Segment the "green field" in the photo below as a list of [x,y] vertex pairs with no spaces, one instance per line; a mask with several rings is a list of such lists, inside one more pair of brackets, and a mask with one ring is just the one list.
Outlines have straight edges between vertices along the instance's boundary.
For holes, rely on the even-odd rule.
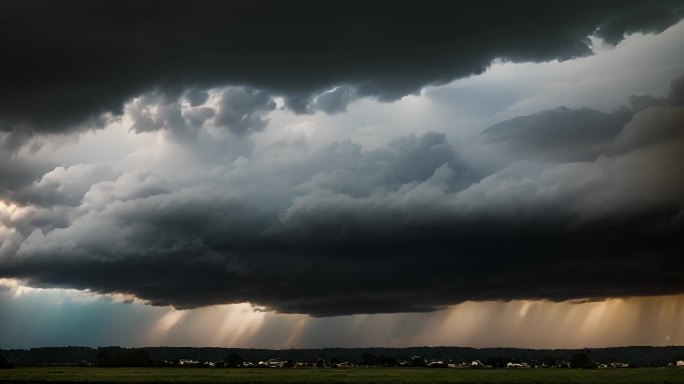
[[684,383],[684,369],[670,368],[615,369],[585,370],[563,369],[440,369],[406,368],[296,369],[237,369],[149,368],[88,368],[66,367],[21,367],[13,369],[0,370],[0,383],[140,383],[300,383],[475,383],[654,383]]

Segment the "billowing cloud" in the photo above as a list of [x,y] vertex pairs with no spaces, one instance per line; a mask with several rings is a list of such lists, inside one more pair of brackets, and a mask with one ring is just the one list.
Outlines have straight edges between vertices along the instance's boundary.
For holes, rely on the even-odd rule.
[[356,96],[354,90],[348,87],[340,86],[324,92],[315,97],[312,102],[314,110],[319,110],[331,114],[345,112],[348,105]]
[[224,129],[238,136],[242,136],[263,130],[268,125],[268,119],[264,116],[276,108],[276,104],[272,97],[265,92],[243,87],[226,87],[209,92],[200,92],[194,89],[187,92],[182,96],[174,99],[169,98],[166,94],[157,91],[135,98],[127,104],[125,109],[132,122],[130,129],[137,133],[164,130],[181,141],[191,142],[197,139],[200,130],[205,125],[218,129]]
[[222,93],[217,113],[214,122],[217,126],[225,127],[234,133],[239,135],[262,130],[269,123],[261,116],[275,109],[276,105],[275,101],[265,92],[242,88],[228,88]]
[[0,161],[3,165],[0,168],[0,196],[5,195],[8,190],[15,190],[30,184],[37,179],[40,178],[43,173],[49,169],[50,165],[41,163],[27,159],[17,158],[13,153],[0,149]]
[[[503,122],[483,132],[486,141],[477,143],[481,152],[511,160],[488,172],[460,155],[460,147],[450,142],[445,134],[431,133],[395,138],[376,150],[345,140],[314,147],[298,147],[302,156],[286,158],[262,148],[239,156],[189,156],[213,142],[209,136],[215,127],[198,126],[195,147],[169,141],[170,150],[141,155],[136,167],[116,171],[97,165],[57,168],[17,195],[37,204],[16,207],[2,217],[6,246],[0,250],[0,276],[23,279],[29,285],[65,287],[131,294],[155,304],[189,308],[213,304],[250,302],[279,312],[324,316],[360,313],[430,311],[467,300],[549,299],[554,301],[684,293],[684,265],[681,259],[684,183],[676,172],[684,159],[683,117],[677,78],[668,97],[646,97],[650,101],[609,113],[592,110],[560,108]],[[227,95],[246,102],[235,116],[247,116],[249,110],[270,110],[271,99],[240,88]],[[144,156],[180,167],[159,168]],[[238,127],[244,118],[227,119]]]
[[30,287],[73,288],[142,299],[154,305],[187,308],[246,302],[277,312],[325,316],[389,312],[427,312],[469,301],[547,300],[558,301],[683,293],[684,180],[677,173],[684,159],[684,76],[674,79],[668,91],[665,82],[683,71],[680,44],[684,23],[660,33],[683,17],[681,2],[504,2],[429,4],[281,2],[232,3],[78,2],[57,5],[52,2],[32,1],[0,4],[0,40],[8,57],[0,65],[0,276]]
[[51,207],[63,205],[73,207],[78,207],[85,193],[89,191],[92,185],[98,182],[115,178],[116,174],[109,166],[102,164],[79,164],[68,168],[58,167],[42,176],[39,180],[28,186],[11,194],[11,197],[16,201],[43,206]]
[[[201,104],[206,90],[228,85],[246,86],[284,97],[286,106],[297,113],[309,113],[318,109],[331,113],[342,111],[348,98],[368,96],[387,101],[417,92],[422,88],[484,71],[492,60],[533,61],[563,60],[592,53],[588,37],[594,34],[616,44],[629,32],[660,32],[682,18],[682,3],[675,1],[606,1],[602,2],[576,1],[562,3],[533,1],[511,3],[501,1],[415,4],[390,2],[316,2],[260,1],[239,4],[208,1],[190,3],[145,1],[104,2],[74,1],[60,5],[50,1],[3,1],[0,40],[6,59],[0,63],[0,126],[3,131],[54,132],[100,127],[122,115],[127,101],[156,90],[172,101],[184,94],[193,106]],[[226,117],[237,133],[246,128],[233,117]],[[264,124],[261,119],[245,115],[250,124]]]
[[587,108],[577,110],[561,107],[560,108],[546,111],[531,115],[517,117],[497,124],[484,131],[481,135],[483,141],[494,144],[501,144],[519,160],[564,161],[586,161],[595,159],[598,155],[605,152],[606,147],[612,143],[616,135],[620,133],[623,127],[632,117],[631,110],[623,108],[613,113],[607,113]]

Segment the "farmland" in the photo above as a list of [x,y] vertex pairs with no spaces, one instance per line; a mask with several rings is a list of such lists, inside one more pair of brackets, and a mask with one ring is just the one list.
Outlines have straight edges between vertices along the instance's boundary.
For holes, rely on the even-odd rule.
[[0,383],[6,384],[23,383],[248,383],[252,384],[265,383],[371,383],[375,384],[390,383],[569,383],[684,383],[684,369],[672,368],[598,369],[589,370],[569,369],[445,369],[401,368],[299,369],[201,369],[163,368],[108,368],[86,367],[19,367],[14,369],[0,370]]

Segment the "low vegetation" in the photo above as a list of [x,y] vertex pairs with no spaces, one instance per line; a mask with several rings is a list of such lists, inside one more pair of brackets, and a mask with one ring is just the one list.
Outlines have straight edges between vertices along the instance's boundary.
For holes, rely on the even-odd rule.
[[253,384],[286,383],[352,383],[356,384],[413,383],[551,383],[684,383],[684,369],[674,368],[600,369],[587,370],[577,369],[435,369],[409,368],[370,368],[360,367],[344,369],[318,369],[314,368],[274,369],[190,369],[168,368],[138,368],[18,367],[14,369],[0,371],[0,383],[9,384],[46,383],[249,383]]

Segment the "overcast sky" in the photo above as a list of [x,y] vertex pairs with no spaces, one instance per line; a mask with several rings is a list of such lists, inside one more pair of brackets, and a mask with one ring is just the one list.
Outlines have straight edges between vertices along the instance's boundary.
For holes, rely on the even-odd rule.
[[684,156],[684,5],[681,1],[408,3],[326,2],[88,2],[8,1],[0,3],[0,40],[7,57],[0,66],[0,348],[57,345],[207,345],[253,347],[388,346],[437,345],[557,347],[684,344],[684,241],[684,181],[680,171]]

